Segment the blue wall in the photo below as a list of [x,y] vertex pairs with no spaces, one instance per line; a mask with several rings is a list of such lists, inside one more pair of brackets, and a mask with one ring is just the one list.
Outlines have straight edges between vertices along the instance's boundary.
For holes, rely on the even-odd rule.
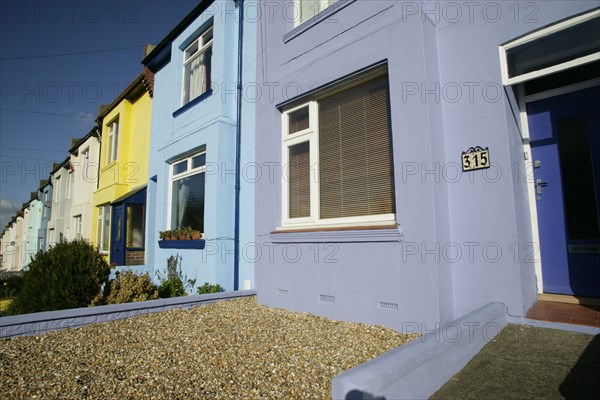
[[[256,236],[264,255],[256,263],[258,298],[261,303],[343,319],[383,324],[402,331],[408,323],[418,323],[422,330],[434,329],[436,322],[455,319],[491,301],[506,302],[512,315],[523,315],[534,302],[536,293],[534,265],[512,249],[532,242],[526,183],[514,181],[510,167],[523,171],[523,152],[517,104],[511,90],[502,89],[498,45],[534,29],[595,6],[595,2],[535,2],[534,16],[523,2],[516,18],[509,2],[479,2],[471,15],[465,5],[458,20],[444,2],[359,1],[340,0],[338,11],[325,20],[294,30],[293,22],[283,14],[291,2],[280,1],[271,14],[264,12],[258,44],[257,78],[265,94],[276,84],[273,96],[262,96],[257,105],[257,130],[256,159],[265,169],[276,162],[275,181],[263,179],[256,184]],[[281,113],[275,105],[383,60],[388,61],[394,158],[397,230],[271,234],[281,223]],[[463,173],[460,168],[460,153],[475,145],[489,147],[493,165],[489,170]],[[397,304],[397,311],[378,307],[380,302]]]
[[[150,149],[149,176],[155,177],[156,181],[150,180],[148,190],[148,210],[156,210],[148,213],[146,234],[147,264],[156,270],[165,271],[168,257],[178,253],[182,258],[181,264],[184,274],[191,279],[196,279],[196,285],[201,285],[205,282],[218,283],[228,291],[234,288],[233,254],[235,145],[237,62],[237,11],[233,1],[215,3],[185,29],[171,44],[171,59],[155,75]],[[206,248],[202,250],[162,249],[158,247],[158,231],[167,229],[169,166],[167,161],[201,146],[206,146],[205,227]],[[213,93],[201,102],[176,113],[181,107],[183,53],[180,49],[185,41],[196,36],[209,19],[213,17],[214,35],[212,65]],[[254,111],[253,104],[245,102],[243,118],[243,162],[253,161]],[[253,221],[248,211],[253,209],[254,199],[253,188],[242,181],[242,238],[247,241],[253,234]],[[246,45],[244,79],[253,79],[255,73],[254,58],[255,23],[247,23],[245,27]],[[243,263],[240,267],[240,289],[246,279],[253,281],[253,266],[249,263]]]

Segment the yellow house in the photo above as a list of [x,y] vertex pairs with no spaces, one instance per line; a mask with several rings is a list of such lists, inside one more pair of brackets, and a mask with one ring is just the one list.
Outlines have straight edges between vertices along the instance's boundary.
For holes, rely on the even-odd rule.
[[111,264],[122,265],[144,265],[145,233],[145,210],[149,152],[153,77],[149,71],[145,70],[109,105],[101,110],[97,120],[101,130],[101,150],[99,160],[99,175],[98,188],[93,194],[94,211],[92,240],[96,243],[101,252],[108,256]]

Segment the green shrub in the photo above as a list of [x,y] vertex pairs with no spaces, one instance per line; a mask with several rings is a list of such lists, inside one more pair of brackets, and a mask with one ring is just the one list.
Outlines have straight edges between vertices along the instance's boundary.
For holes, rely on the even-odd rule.
[[185,289],[182,281],[178,277],[174,277],[165,281],[159,286],[158,290],[158,294],[160,298],[165,298],[178,297],[188,295]]
[[131,271],[126,271],[122,273],[116,272],[116,278],[105,285],[104,292],[97,295],[92,301],[91,305],[115,304],[144,301],[158,298],[158,293],[157,288],[152,282],[148,273],[138,275]]
[[218,284],[216,284],[212,285],[207,282],[206,282],[201,286],[197,287],[197,292],[198,294],[219,293],[224,291],[224,289]]
[[175,256],[170,256],[167,260],[167,267],[166,271],[161,272],[157,270],[156,275],[158,279],[161,283],[158,288],[158,293],[160,298],[166,298],[177,297],[187,295],[187,288],[191,288],[195,285],[196,279],[188,279],[187,276],[184,276],[180,267],[180,262],[182,258],[178,254]]
[[24,279],[22,275],[10,275],[0,279],[0,299],[7,298],[11,298],[17,296],[20,291],[23,284]]
[[76,240],[75,241],[58,243],[46,252],[38,252],[29,266],[29,270],[25,272],[23,285],[20,292],[11,305],[9,310],[9,314],[26,313],[84,307],[88,305],[100,291],[102,284],[106,282],[110,272],[108,264],[102,255],[88,241]]

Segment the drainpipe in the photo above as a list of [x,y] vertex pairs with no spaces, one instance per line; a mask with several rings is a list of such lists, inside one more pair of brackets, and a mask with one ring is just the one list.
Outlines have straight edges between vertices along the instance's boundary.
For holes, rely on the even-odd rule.
[[243,68],[242,64],[243,58],[243,35],[244,13],[244,0],[237,0],[237,5],[239,9],[238,34],[238,44],[237,99],[236,139],[236,151],[235,160],[236,164],[235,175],[235,193],[234,216],[234,291],[239,290],[239,259],[240,253],[239,249],[240,233],[240,188],[241,156],[241,130],[242,108],[242,82]]

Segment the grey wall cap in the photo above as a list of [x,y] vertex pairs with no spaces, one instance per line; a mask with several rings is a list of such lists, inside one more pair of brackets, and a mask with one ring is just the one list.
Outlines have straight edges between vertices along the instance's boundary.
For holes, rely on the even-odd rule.
[[489,303],[481,308],[457,320],[448,323],[434,331],[424,333],[421,337],[343,373],[334,378],[332,384],[332,399],[426,399],[436,392],[445,382],[462,369],[475,354],[504,328],[508,319],[506,306],[501,303]]

